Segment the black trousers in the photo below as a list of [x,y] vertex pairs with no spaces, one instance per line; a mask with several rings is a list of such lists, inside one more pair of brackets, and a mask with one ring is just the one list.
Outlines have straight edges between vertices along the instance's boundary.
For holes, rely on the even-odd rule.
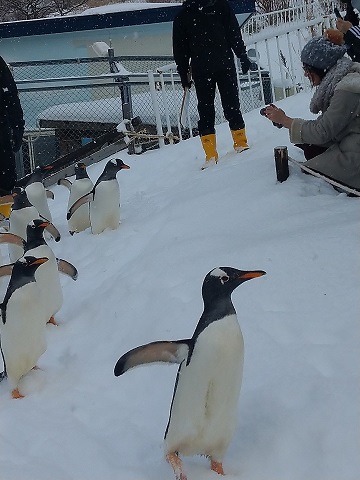
[[11,132],[10,127],[6,124],[0,124],[0,196],[11,192],[15,185],[17,179],[16,172],[16,167],[14,154],[12,150],[11,137]]
[[224,114],[231,130],[236,130],[244,128],[245,124],[243,118],[240,108],[236,71],[235,67],[219,70],[214,73],[205,73],[204,75],[194,77],[194,81],[198,102],[198,113],[199,115],[198,128],[200,136],[215,133],[215,108],[214,104],[216,84],[219,91]]

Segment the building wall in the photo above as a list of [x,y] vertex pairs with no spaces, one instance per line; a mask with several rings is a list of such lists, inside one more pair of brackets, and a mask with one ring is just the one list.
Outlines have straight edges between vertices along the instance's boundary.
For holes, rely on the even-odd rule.
[[[96,55],[90,46],[95,42],[102,41],[112,45],[115,51],[115,55],[172,55],[172,21],[180,6],[176,5],[159,8],[149,8],[144,10],[115,12],[104,14],[84,15],[14,22],[0,23],[0,54],[8,62],[28,61],[92,57]],[[243,24],[255,9],[253,0],[231,1],[240,24]]]

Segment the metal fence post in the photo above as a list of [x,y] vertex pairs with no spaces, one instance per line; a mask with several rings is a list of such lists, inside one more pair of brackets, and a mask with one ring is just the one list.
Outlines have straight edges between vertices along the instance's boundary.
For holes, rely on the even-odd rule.
[[[123,118],[130,120],[133,116],[130,81],[129,77],[125,75],[118,76],[120,77],[115,78],[115,82],[120,83],[120,86],[119,86],[122,104],[122,108]],[[110,69],[111,73],[119,73],[119,69],[114,59],[114,51],[113,47],[108,49],[109,61]]]
[[149,86],[151,95],[156,122],[157,133],[159,136],[159,146],[162,147],[165,145],[163,135],[163,131],[160,112],[157,100],[156,90],[155,85],[154,74],[152,71],[148,71]]
[[276,170],[277,180],[280,182],[286,181],[289,176],[288,159],[288,151],[286,146],[279,146],[274,148],[274,153]]

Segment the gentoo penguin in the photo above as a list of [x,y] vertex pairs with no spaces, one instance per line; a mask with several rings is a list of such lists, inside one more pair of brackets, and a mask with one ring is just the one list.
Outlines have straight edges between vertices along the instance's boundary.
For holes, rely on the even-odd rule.
[[47,197],[48,196],[45,188],[43,184],[43,181],[45,170],[52,168],[51,166],[46,167],[41,167],[37,166],[30,176],[25,187],[26,194],[30,202],[38,211],[41,217],[42,217],[52,223],[52,217],[49,208]]
[[45,258],[37,258],[30,256],[26,256],[15,262],[8,287],[3,302],[0,306],[1,316],[0,328],[1,338],[1,350],[8,379],[12,388],[12,398],[19,398],[23,396],[19,390],[19,380],[36,366],[38,359],[46,350],[46,340],[45,336],[46,314],[40,299],[40,291],[35,279],[35,270],[49,259]]
[[[70,192],[68,203],[68,211],[74,203],[81,197],[87,194],[92,190],[94,186],[92,181],[89,177],[86,170],[86,165],[81,162],[75,165],[75,179],[72,184],[68,179],[59,179],[58,184],[66,186]],[[75,233],[83,231],[90,227],[90,220],[89,203],[80,206],[74,213],[68,221],[68,226],[71,236]]]
[[204,310],[191,339],[153,342],[136,348],[123,355],[116,364],[114,371],[115,376],[121,375],[131,368],[142,364],[155,362],[180,363],[175,384],[169,419],[165,434],[166,459],[171,464],[177,480],[186,480],[179,455],[205,455],[210,459],[211,469],[223,475],[222,461],[235,429],[237,404],[242,380],[243,360],[243,338],[231,298],[232,291],[245,281],[264,275],[265,271],[243,271],[228,267],[218,267],[209,272],[205,277],[202,288]]
[[[40,295],[47,313],[47,322],[56,325],[54,316],[61,308],[63,301],[63,294],[59,275],[59,271],[68,274],[73,280],[77,280],[77,271],[75,267],[65,260],[56,258],[53,252],[44,239],[44,229],[46,228],[56,238],[60,236],[56,228],[49,222],[40,218],[34,220],[28,224],[27,231],[26,242],[20,237],[11,233],[0,233],[0,243],[14,243],[22,247],[25,256],[32,256],[36,258],[46,257],[49,261],[36,270],[35,278],[40,289]],[[7,266],[0,267],[0,276],[8,274]]]
[[[39,217],[39,213],[29,200],[25,190],[21,188],[16,188],[13,193],[14,201],[9,221],[9,232],[19,236],[24,239],[26,239],[26,229],[29,222]],[[9,253],[10,259],[13,263],[23,255],[23,250],[20,246],[13,244],[9,244]]]
[[83,196],[72,205],[69,210],[67,216],[67,220],[70,220],[72,216],[78,208],[86,202],[90,202],[90,216],[91,230],[93,234],[98,234],[102,232],[107,228],[114,229],[118,228],[120,220],[120,190],[116,175],[120,170],[131,168],[119,159],[115,159],[107,162],[104,170],[96,182],[91,192]]

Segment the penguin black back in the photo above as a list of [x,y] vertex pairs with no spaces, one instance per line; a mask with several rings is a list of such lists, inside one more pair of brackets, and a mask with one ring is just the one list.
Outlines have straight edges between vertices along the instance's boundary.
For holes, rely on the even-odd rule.
[[2,321],[4,325],[6,322],[6,306],[12,294],[18,289],[27,284],[35,281],[35,273],[38,267],[44,263],[49,260],[45,257],[37,258],[33,256],[24,256],[15,262],[13,268],[11,276],[7,290],[2,304],[0,305],[2,314]]

